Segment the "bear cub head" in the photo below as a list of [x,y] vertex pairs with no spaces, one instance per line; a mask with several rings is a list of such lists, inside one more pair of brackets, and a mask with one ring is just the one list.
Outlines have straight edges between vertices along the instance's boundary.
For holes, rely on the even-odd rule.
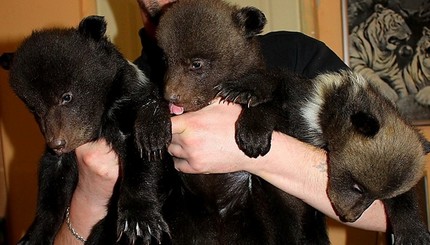
[[339,73],[321,74],[313,80],[315,87],[314,93],[306,102],[303,111],[309,111],[314,110],[314,116],[306,118],[308,125],[317,125],[317,131],[321,132],[328,151],[328,185],[327,192],[335,210],[340,219],[347,222],[355,222],[376,199],[384,201],[398,196],[410,190],[422,178],[425,167],[425,156],[430,150],[430,144],[419,131],[402,118],[393,104],[379,93],[362,75],[349,71],[343,71]]
[[48,146],[58,154],[66,153],[85,143],[95,139],[99,136],[104,119],[110,111],[119,92],[121,68],[128,64],[105,35],[106,25],[103,17],[91,16],[82,20],[78,28],[63,29],[57,28],[33,32],[20,46],[14,56],[10,73],[10,85],[17,95],[34,115]]
[[259,10],[253,7],[237,8],[221,1],[205,0],[198,1],[192,0],[181,0],[179,4],[173,4],[161,17],[157,32],[158,45],[164,50],[167,66],[164,95],[171,104],[172,113],[179,114],[185,111],[192,111],[200,109],[212,101],[217,93],[216,86],[223,82],[239,78],[253,69],[258,69],[264,66],[255,35],[261,32],[266,22],[264,14]]

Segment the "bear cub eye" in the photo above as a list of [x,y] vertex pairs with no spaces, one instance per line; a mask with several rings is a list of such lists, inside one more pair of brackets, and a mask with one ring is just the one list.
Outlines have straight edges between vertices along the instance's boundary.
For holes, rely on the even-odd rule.
[[364,194],[364,190],[363,189],[359,184],[355,183],[354,183],[352,187],[352,188],[356,193],[360,194]]
[[64,105],[72,101],[72,93],[70,92],[66,92],[68,93],[64,93],[62,96],[61,101],[61,105]]
[[203,60],[199,59],[193,59],[191,62],[191,64],[190,69],[193,70],[198,70],[202,68],[204,63]]

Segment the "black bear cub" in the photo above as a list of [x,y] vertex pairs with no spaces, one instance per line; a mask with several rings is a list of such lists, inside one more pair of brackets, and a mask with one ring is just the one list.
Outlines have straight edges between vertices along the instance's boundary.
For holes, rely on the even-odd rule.
[[[243,111],[236,124],[236,140],[240,148],[251,158],[266,154],[269,150],[273,130],[283,132],[328,151],[328,194],[339,217],[346,222],[356,221],[375,199],[380,199],[384,202],[396,244],[430,244],[430,236],[425,225],[421,222],[413,190],[414,186],[423,174],[425,154],[429,151],[429,143],[411,126],[400,117],[396,109],[370,86],[364,78],[349,71],[345,71],[323,74],[313,79],[306,79],[284,70],[272,70],[266,69],[255,35],[259,33],[265,24],[263,12],[251,7],[237,8],[221,1],[207,0],[181,0],[170,7],[161,18],[157,34],[158,41],[165,54],[168,65],[165,84],[165,98],[171,102],[172,112],[197,110],[207,105],[214,97],[219,96],[228,101],[243,104]],[[188,189],[202,195],[213,194],[212,188],[219,191],[223,203],[236,202],[238,197],[242,206],[226,205],[217,210],[220,216],[231,213],[240,214],[243,208],[252,206],[256,212],[264,215],[261,227],[278,226],[275,219],[264,212],[266,207],[253,204],[280,197],[283,210],[289,210],[277,215],[289,219],[285,213],[294,214],[301,218],[288,220],[290,226],[283,226],[286,230],[296,227],[293,235],[273,233],[265,237],[262,229],[252,235],[266,238],[262,244],[280,244],[280,240],[287,239],[286,244],[327,244],[328,240],[322,232],[324,240],[309,231],[324,229],[324,223],[313,220],[305,215],[312,212],[314,218],[321,214],[301,202],[292,207],[287,201],[295,199],[290,196],[258,195],[260,186],[264,186],[264,190],[276,189],[258,178],[245,173],[235,173],[216,177],[200,176],[183,176]],[[238,232],[228,226],[222,232]],[[235,194],[230,193],[231,186],[236,186]],[[239,187],[231,182],[247,184]],[[219,236],[221,230],[211,231]]]
[[160,170],[159,153],[171,140],[170,117],[167,104],[164,105],[157,91],[142,72],[124,58],[105,35],[106,23],[102,17],[91,16],[82,20],[78,28],[62,29],[61,28],[36,31],[24,41],[15,54],[10,73],[10,84],[14,91],[34,115],[46,142],[47,148],[40,162],[39,175],[39,189],[36,218],[19,244],[52,244],[55,236],[63,221],[78,179],[77,164],[74,149],[85,143],[105,138],[120,157],[120,177],[115,188],[114,194],[108,206],[108,215],[95,226],[86,244],[116,244],[117,240],[129,244],[141,241],[159,240],[163,232],[168,232],[168,228],[160,213],[161,205],[158,198],[157,187]]

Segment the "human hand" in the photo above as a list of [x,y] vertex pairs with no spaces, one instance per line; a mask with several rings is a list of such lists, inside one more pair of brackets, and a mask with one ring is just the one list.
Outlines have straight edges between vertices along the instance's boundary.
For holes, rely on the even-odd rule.
[[241,111],[241,106],[234,104],[220,103],[218,99],[210,105],[198,111],[193,112],[189,112],[179,116],[172,117],[172,142],[168,149],[169,153],[174,157],[175,166],[179,171],[187,173],[223,173],[244,170],[250,165],[248,163],[253,160],[248,157],[239,149],[235,140],[235,123]]
[[117,155],[111,148],[104,139],[100,139],[99,141],[84,144],[75,150],[78,163],[79,179],[75,193],[79,193],[79,196],[97,204],[105,206],[112,195],[113,189],[118,177],[119,164]]
[[[89,235],[92,227],[106,215],[107,211],[106,207],[113,192],[113,189],[118,177],[119,164],[117,155],[106,142],[103,138],[95,142],[90,142],[76,148],[75,152],[78,163],[79,177],[78,183],[73,195],[70,205],[69,219],[77,233],[86,239]],[[54,244],[83,244],[74,237],[64,222],[56,236]]]

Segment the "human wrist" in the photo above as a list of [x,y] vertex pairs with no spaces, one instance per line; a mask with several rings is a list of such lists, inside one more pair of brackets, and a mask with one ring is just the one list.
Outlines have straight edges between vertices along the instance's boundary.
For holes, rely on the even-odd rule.
[[331,214],[334,212],[331,207],[326,191],[328,178],[327,175],[327,162],[326,152],[320,149],[300,141],[290,136],[275,131],[272,136],[272,142],[271,149],[268,154],[260,159],[257,163],[252,165],[250,172],[264,179],[280,189],[312,206],[326,214]]
[[[268,155],[261,158],[258,164],[254,164],[250,172],[257,175],[291,195],[296,197],[330,217],[334,219],[339,220],[333,208],[326,192],[328,180],[327,164],[327,153],[323,150],[299,141],[287,135],[274,132],[272,142],[272,148]],[[348,223],[348,225],[362,229],[377,231],[386,231],[386,221],[384,207],[381,201],[375,201],[363,214],[363,216],[354,223]]]
[[77,148],[76,152],[78,163],[79,179],[73,198],[86,201],[96,206],[105,206],[109,200],[112,194],[114,186],[117,180],[119,168],[118,165],[118,158],[116,154],[104,140],[100,140],[95,142],[91,142]]
[[86,238],[85,238],[78,233],[74,227],[71,221],[70,216],[70,206],[66,208],[65,222],[66,224],[68,229],[71,233],[77,240],[82,242],[83,243],[87,242]]
[[85,239],[88,237],[92,228],[95,224],[106,216],[107,212],[107,201],[102,201],[105,199],[93,198],[78,189],[76,189],[71,201],[69,209],[69,221],[72,225],[73,229],[81,236]]
[[76,190],[73,195],[69,208],[68,217],[66,216],[62,225],[59,231],[56,236],[54,244],[57,245],[80,245],[84,243],[81,240],[77,239],[76,235],[73,234],[72,230],[81,237],[85,240],[87,239],[93,226],[106,215],[107,212],[106,205],[102,205],[102,204],[99,200],[90,198],[78,190]]

